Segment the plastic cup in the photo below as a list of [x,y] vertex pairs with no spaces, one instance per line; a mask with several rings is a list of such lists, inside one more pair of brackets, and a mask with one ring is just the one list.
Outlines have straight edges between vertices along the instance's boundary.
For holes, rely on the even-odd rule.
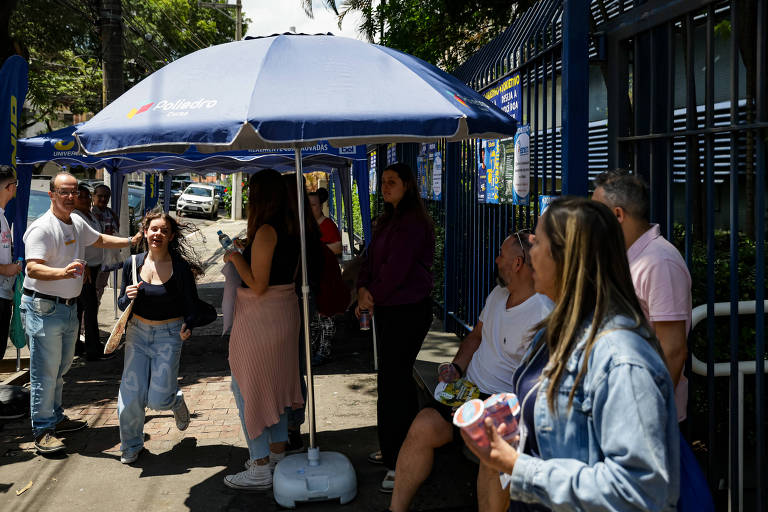
[[502,439],[508,442],[512,442],[513,438],[518,435],[518,426],[520,411],[520,407],[518,399],[516,395],[512,393],[497,393],[486,399],[484,403],[486,414],[493,422],[495,427],[499,427],[502,423],[506,424],[506,432]]
[[483,401],[478,399],[474,399],[466,402],[455,411],[453,421],[454,425],[462,429],[473,441],[477,446],[489,446],[489,441],[485,431],[484,420],[486,416]]
[[457,381],[461,377],[453,364],[449,362],[438,365],[438,373],[440,381],[448,383]]
[[72,263],[76,263],[80,264],[80,268],[76,270],[75,275],[79,277],[79,276],[83,275],[87,262],[84,259],[74,259]]

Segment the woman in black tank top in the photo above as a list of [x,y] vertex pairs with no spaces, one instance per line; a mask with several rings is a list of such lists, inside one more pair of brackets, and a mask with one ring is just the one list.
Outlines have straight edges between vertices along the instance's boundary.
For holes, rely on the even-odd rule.
[[272,471],[277,462],[283,458],[288,437],[286,412],[303,405],[298,370],[298,338],[299,314],[294,282],[299,263],[300,243],[298,232],[298,219],[288,207],[286,187],[279,173],[270,169],[255,173],[249,181],[248,241],[243,254],[233,251],[226,254],[224,259],[234,265],[242,281],[242,286],[237,292],[229,351],[229,361],[232,374],[232,388],[249,450],[245,471],[226,476],[223,482],[229,487],[241,490],[269,490],[272,485]]

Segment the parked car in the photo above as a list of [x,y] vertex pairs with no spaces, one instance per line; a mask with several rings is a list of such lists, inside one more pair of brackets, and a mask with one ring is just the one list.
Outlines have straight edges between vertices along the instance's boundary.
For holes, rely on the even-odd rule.
[[144,187],[129,185],[128,188],[128,202],[129,222],[130,224],[129,231],[132,237],[140,228],[144,213]]
[[178,214],[184,213],[186,214],[193,213],[207,216],[212,220],[217,217],[219,204],[219,199],[216,195],[214,186],[205,184],[193,184],[188,186],[178,200],[176,210]]
[[223,197],[226,190],[226,188],[224,185],[220,185],[216,184],[217,185],[213,185],[215,189],[215,193],[219,201],[219,205],[221,206],[223,202]]
[[185,190],[192,182],[187,180],[177,180],[173,179],[171,187],[171,201],[170,203],[171,207],[175,207],[177,203],[179,198]]
[[27,222],[27,227],[50,208],[50,198],[47,191],[32,189],[30,193]]

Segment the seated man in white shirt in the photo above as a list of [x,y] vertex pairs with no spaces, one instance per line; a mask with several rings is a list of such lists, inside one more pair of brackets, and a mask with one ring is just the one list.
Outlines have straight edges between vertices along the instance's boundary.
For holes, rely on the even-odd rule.
[[[475,384],[485,396],[510,390],[512,376],[528,348],[534,326],[550,313],[551,303],[547,298],[535,293],[528,251],[530,246],[527,234],[515,233],[504,240],[496,260],[500,284],[490,294],[476,326],[462,342],[453,362],[459,373]],[[452,441],[458,436],[452,424],[452,409],[435,401],[419,413],[412,423],[397,460],[393,493],[390,508],[391,512],[406,512],[418,489],[431,472],[435,449]],[[509,495],[501,489],[497,472],[481,465],[478,477],[478,511],[506,511],[509,503]]]

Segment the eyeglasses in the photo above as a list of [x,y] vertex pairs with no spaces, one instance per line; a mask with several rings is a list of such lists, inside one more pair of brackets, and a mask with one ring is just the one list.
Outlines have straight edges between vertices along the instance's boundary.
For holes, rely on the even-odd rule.
[[56,193],[60,196],[64,197],[67,196],[75,196],[79,193],[77,189],[56,189]]
[[524,264],[526,260],[526,252],[524,244],[522,242],[521,235],[526,236],[530,235],[531,233],[530,229],[523,229],[517,231],[514,233],[519,243],[522,252],[523,262]]

